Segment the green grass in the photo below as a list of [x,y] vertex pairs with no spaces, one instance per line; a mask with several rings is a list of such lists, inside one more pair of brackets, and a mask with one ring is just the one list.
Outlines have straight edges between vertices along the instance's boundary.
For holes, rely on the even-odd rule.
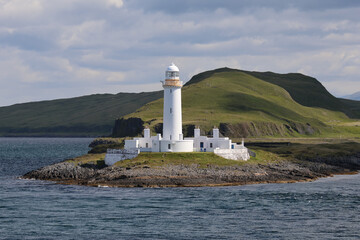
[[276,155],[270,152],[266,152],[261,150],[256,150],[257,157],[251,157],[251,159],[247,161],[241,161],[231,160],[225,159],[212,153],[200,153],[196,152],[190,153],[140,153],[136,158],[128,160],[121,161],[116,163],[115,166],[128,167],[142,167],[146,166],[151,167],[157,167],[167,165],[192,165],[194,164],[201,168],[204,168],[212,166],[239,166],[245,164],[263,164],[280,160]]
[[140,153],[136,158],[128,160],[121,161],[116,163],[115,166],[128,167],[146,166],[151,167],[155,167],[167,165],[190,165],[195,164],[202,168],[212,165],[215,166],[232,166],[236,165],[243,164],[243,162],[231,160],[228,160],[218,156],[213,153],[200,153],[195,152],[191,153]]
[[226,68],[220,68],[214,70],[208,71],[195,75],[190,81],[185,84],[188,86],[200,82],[212,76],[217,73],[231,72],[232,73],[245,73],[254,77],[278,86],[286,90],[295,101],[303,106],[323,108],[329,110],[342,112],[353,118],[360,118],[360,102],[358,101],[343,99],[339,99],[330,94],[321,83],[314,78],[298,73],[281,74],[270,72],[262,72],[248,71]]
[[[256,158],[252,158],[248,161],[238,161],[225,159],[216,155],[213,153],[200,153],[196,152],[190,153],[140,153],[136,158],[117,162],[114,166],[125,167],[125,168],[130,167],[158,167],[166,165],[191,165],[196,164],[201,168],[205,168],[209,166],[237,166],[245,164],[254,164],[265,163],[271,161],[278,161],[273,153],[265,152],[258,150],[256,151],[258,155]],[[72,163],[79,166],[94,165],[102,166],[104,163],[105,153],[100,154],[87,154],[71,159],[67,160],[67,162]]]
[[72,164],[81,166],[88,165],[104,166],[105,162],[104,164],[105,153],[100,153],[102,154],[87,154],[70,159],[66,160],[66,162],[72,163]]

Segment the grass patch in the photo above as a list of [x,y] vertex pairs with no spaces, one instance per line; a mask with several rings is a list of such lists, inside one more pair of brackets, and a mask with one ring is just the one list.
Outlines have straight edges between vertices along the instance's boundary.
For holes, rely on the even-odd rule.
[[116,163],[115,166],[126,167],[158,167],[166,165],[191,165],[196,164],[201,168],[205,168],[211,166],[238,166],[246,164],[264,164],[269,162],[278,161],[279,159],[274,153],[258,150],[256,151],[257,157],[251,157],[251,159],[247,161],[243,161],[229,160],[208,152],[206,153],[200,153],[196,152],[190,153],[140,153],[135,159],[121,161]]
[[213,153],[141,153],[135,158],[130,160],[126,160],[119,162],[115,164],[116,166],[127,167],[145,166],[152,167],[167,165],[187,165],[196,164],[203,168],[211,165],[222,166],[229,166],[238,165],[242,162],[232,160],[228,160],[218,156]]
[[250,160],[249,160],[243,163],[254,164],[264,164],[274,162],[278,162],[286,159],[280,155],[273,152],[268,151],[261,149],[252,150],[254,149],[251,150],[256,153],[256,157],[251,157]]
[[87,154],[74,158],[65,161],[71,163],[72,163],[75,165],[86,167],[89,166],[89,167],[91,166],[99,168],[101,168],[105,166],[104,157],[105,159],[105,153],[100,153],[102,154]]

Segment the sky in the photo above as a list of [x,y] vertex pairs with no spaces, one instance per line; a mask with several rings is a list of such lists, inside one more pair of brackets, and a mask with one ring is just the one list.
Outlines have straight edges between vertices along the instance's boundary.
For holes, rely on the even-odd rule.
[[168,65],[173,61],[180,69],[180,78],[186,82],[194,75],[203,71],[224,67],[255,71],[270,71],[280,73],[298,72],[317,78],[334,96],[342,96],[360,91],[360,1],[355,0],[225,0],[46,0],[0,0],[0,107],[24,102],[66,98],[99,93],[140,92],[158,90],[162,89],[160,82]]

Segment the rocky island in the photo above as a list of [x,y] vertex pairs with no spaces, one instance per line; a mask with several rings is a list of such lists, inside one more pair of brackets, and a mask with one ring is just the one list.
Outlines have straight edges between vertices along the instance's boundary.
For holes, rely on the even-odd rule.
[[311,181],[321,177],[326,177],[335,174],[347,174],[356,173],[360,168],[360,142],[323,142],[319,143],[277,142],[258,143],[249,144],[256,156],[247,161],[236,161],[224,159],[212,153],[142,153],[135,159],[121,161],[112,166],[105,166],[104,161],[105,153],[92,153],[35,170],[25,174],[22,178],[29,179],[48,180],[63,184],[72,184],[92,186],[127,187],[186,187],[209,186],[224,186],[263,183],[279,183],[305,181]]
[[[132,187],[175,187],[239,185],[243,184],[309,181],[334,174],[356,173],[360,168],[360,121],[360,102],[335,98],[316,79],[300,74],[278,74],[270,72],[254,72],[225,68],[217,69],[197,74],[185,84],[180,80],[178,67],[172,64],[165,70],[165,79],[162,83],[164,99],[159,94],[146,96],[140,107],[136,103],[128,113],[123,113],[115,122],[111,137],[106,141],[95,141],[89,154],[49,166],[27,173],[24,178],[50,180],[65,184],[74,184],[94,186]],[[118,149],[116,148],[134,149],[141,152],[138,156],[130,160],[107,162],[113,166],[107,166],[104,160],[106,149]],[[83,116],[92,116],[95,108],[107,109],[99,103],[90,114],[77,114]],[[266,138],[263,142],[255,139],[260,137]],[[121,103],[123,110],[129,106]],[[219,154],[218,150],[225,151],[226,154]],[[130,104],[138,100],[129,99]],[[239,139],[246,138],[245,144]],[[91,128],[99,125],[94,123]]]

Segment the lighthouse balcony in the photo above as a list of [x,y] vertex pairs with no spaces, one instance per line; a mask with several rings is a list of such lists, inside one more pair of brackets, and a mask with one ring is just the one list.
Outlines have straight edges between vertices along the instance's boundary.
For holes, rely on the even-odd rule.
[[183,82],[177,79],[166,79],[164,83],[163,81],[163,86],[172,86],[181,87],[183,86]]

